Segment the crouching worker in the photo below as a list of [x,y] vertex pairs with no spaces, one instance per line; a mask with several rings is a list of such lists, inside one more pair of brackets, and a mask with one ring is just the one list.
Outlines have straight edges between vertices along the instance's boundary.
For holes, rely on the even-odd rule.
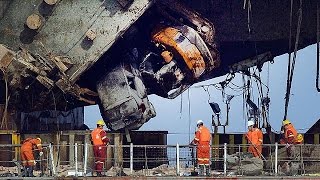
[[97,121],[97,128],[92,131],[91,134],[93,146],[93,150],[95,158],[95,169],[97,173],[97,176],[102,176],[102,171],[104,167],[107,155],[107,146],[109,143],[109,138],[108,140],[106,131],[103,128],[105,124],[103,120],[102,119]]
[[199,174],[200,176],[204,176],[205,175],[210,176],[210,145],[211,135],[209,130],[203,125],[203,121],[202,120],[198,120],[197,123],[198,130],[196,132],[194,140],[190,143],[192,144],[196,144],[197,146],[197,157],[199,168]]
[[23,177],[34,177],[33,172],[33,168],[36,163],[35,160],[33,153],[33,151],[39,151],[39,155],[42,156],[43,154],[42,150],[41,139],[39,138],[28,138],[24,140],[21,147],[21,159],[23,166]]
[[289,120],[285,120],[281,123],[283,123],[284,134],[280,141],[280,144],[285,144],[286,146],[287,153],[287,157],[291,159],[292,160],[300,160],[300,155],[299,150],[296,150],[295,145],[298,144],[302,144],[303,142],[303,136],[297,132],[297,131]]

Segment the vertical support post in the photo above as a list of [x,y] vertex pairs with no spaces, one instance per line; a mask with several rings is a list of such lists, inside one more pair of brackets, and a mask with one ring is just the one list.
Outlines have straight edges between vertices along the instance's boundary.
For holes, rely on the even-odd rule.
[[231,148],[229,149],[229,153],[232,154],[234,154],[235,145],[234,147],[235,139],[234,134],[230,134],[229,137],[229,144],[231,144]]
[[213,149],[214,153],[214,167],[218,167],[219,161],[218,163],[219,155],[219,143],[220,145],[219,138],[220,140],[219,135],[218,133],[217,135],[218,128],[217,130],[217,126],[215,126],[214,129],[215,132],[213,136],[214,150]]
[[276,141],[275,146],[275,175],[279,174],[278,173],[278,144]]
[[70,166],[74,166],[74,153],[75,155],[74,151],[75,135],[76,134],[69,134],[69,158]]
[[178,177],[180,173],[180,169],[179,158],[180,158],[179,151],[179,145],[177,142],[176,149],[176,167],[177,165],[176,171]]
[[[241,175],[243,175],[243,169],[242,164],[242,160],[241,159],[243,158],[239,158],[239,164],[241,171]],[[238,148],[238,152],[241,157],[241,146],[239,143]]]
[[227,143],[224,143],[224,176],[228,175],[227,174],[226,172],[227,168]]
[[[20,144],[20,135],[18,133],[14,132],[12,132],[12,144],[15,145]],[[18,161],[18,159],[20,152],[20,148],[18,147],[13,148],[15,149],[14,154],[14,159]]]
[[133,174],[133,143],[130,143],[130,172],[132,176]]
[[84,171],[84,176],[86,176],[87,170],[87,166],[88,152],[88,143],[86,142],[84,146],[85,146],[84,149],[84,170],[83,173]]
[[51,142],[49,145],[50,157],[52,169],[51,167],[52,172],[52,175],[55,176],[56,175],[55,166],[54,160],[53,157],[53,148]]
[[78,166],[77,157],[78,151],[77,153],[78,148],[77,145],[79,144],[75,143],[74,147],[75,157],[74,164],[75,162],[75,175],[77,178],[78,174]]
[[122,168],[123,166],[123,147],[122,149],[123,139],[122,134],[118,133],[116,134],[115,135],[114,140],[115,150],[116,148],[115,153],[115,161],[116,167]]
[[315,134],[314,135],[314,144],[319,144],[319,134],[317,133]]
[[[243,145],[247,144],[247,140],[243,134],[242,139],[242,143]],[[247,152],[247,146],[243,146],[242,151],[243,152]]]
[[300,164],[301,162],[302,173],[300,174],[305,175],[305,169],[303,159],[302,146],[301,144],[299,147],[300,153],[299,151],[301,159],[301,160]]
[[53,150],[53,161],[57,163],[56,164],[55,166],[56,168],[56,172],[59,172],[60,162],[61,158],[60,158],[62,153],[60,152],[62,152],[60,138],[60,131],[56,131],[58,132],[52,134],[53,138],[53,144],[55,144],[56,145],[54,149]]

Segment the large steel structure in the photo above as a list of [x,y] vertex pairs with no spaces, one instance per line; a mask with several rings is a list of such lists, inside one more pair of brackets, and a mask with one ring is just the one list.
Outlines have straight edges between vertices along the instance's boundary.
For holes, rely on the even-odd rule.
[[293,51],[293,44],[288,48],[289,38],[293,43],[296,36],[301,40],[296,42],[298,50],[316,42],[317,1],[295,1],[283,0],[264,1],[264,0],[237,2],[221,0],[202,1],[192,0],[183,0],[179,1],[169,0],[154,1],[150,0],[105,0],[77,1],[55,0],[2,0],[0,4],[0,34],[1,102],[6,109],[14,109],[25,112],[47,110],[57,110],[66,111],[76,107],[99,104],[101,113],[109,128],[114,130],[127,129],[136,129],[156,115],[154,108],[148,100],[147,94],[155,94],[167,98],[175,98],[194,83],[226,74],[244,70],[249,67],[257,65],[260,69],[264,62],[273,60],[275,56]]

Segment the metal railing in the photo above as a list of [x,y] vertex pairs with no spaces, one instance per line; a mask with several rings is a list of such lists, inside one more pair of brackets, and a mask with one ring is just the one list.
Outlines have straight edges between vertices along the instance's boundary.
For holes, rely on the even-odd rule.
[[[20,153],[21,153],[21,145],[4,144],[0,144],[0,177],[7,176],[22,176],[23,172],[23,166]],[[43,177],[47,177],[52,176],[51,168],[50,163],[51,160],[50,155],[50,145],[43,145],[42,147],[43,155],[39,156],[38,150],[33,150],[35,165],[34,164],[35,175]]]
[[[288,148],[283,145],[275,144],[263,144],[262,158],[254,158],[247,150],[249,145],[244,145],[224,144],[210,147],[210,157],[211,176],[263,175],[268,176],[307,175],[320,172],[320,150],[319,145],[310,144],[300,145],[296,145]],[[120,176],[124,175],[141,176],[190,176],[196,174],[197,168],[197,147],[188,145],[137,145],[132,144],[123,146],[107,145],[107,156],[104,160],[103,174],[110,176]],[[35,175],[48,177],[53,176],[90,176],[95,175],[93,147],[91,144],[76,144],[43,145],[44,155],[40,158],[36,152],[34,153],[36,161]],[[0,176],[4,176],[10,174],[13,176],[21,176],[21,172],[22,166],[20,158],[20,145],[2,145],[0,147]],[[291,154],[286,149],[294,148]]]

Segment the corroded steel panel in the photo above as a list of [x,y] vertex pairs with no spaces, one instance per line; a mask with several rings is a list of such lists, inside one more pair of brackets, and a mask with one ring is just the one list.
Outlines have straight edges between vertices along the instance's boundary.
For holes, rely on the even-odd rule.
[[[76,1],[72,0],[66,1],[61,1],[53,6],[48,6],[45,2],[38,0],[25,1],[17,0],[12,2],[1,20],[0,32],[6,36],[0,36],[0,42],[15,50],[19,47],[24,47],[34,54],[38,54],[45,56],[49,54],[68,56],[75,65],[66,73],[70,78],[71,81],[75,81],[85,70],[98,60],[101,55],[124,33],[127,28],[139,18],[152,3],[150,0],[144,0],[134,1],[126,6],[125,8],[116,0],[101,1],[97,0],[87,1]],[[27,17],[35,13],[44,17],[43,27],[36,31],[28,29],[25,25]],[[85,35],[88,30],[92,30],[97,34],[94,40],[87,39]]]

